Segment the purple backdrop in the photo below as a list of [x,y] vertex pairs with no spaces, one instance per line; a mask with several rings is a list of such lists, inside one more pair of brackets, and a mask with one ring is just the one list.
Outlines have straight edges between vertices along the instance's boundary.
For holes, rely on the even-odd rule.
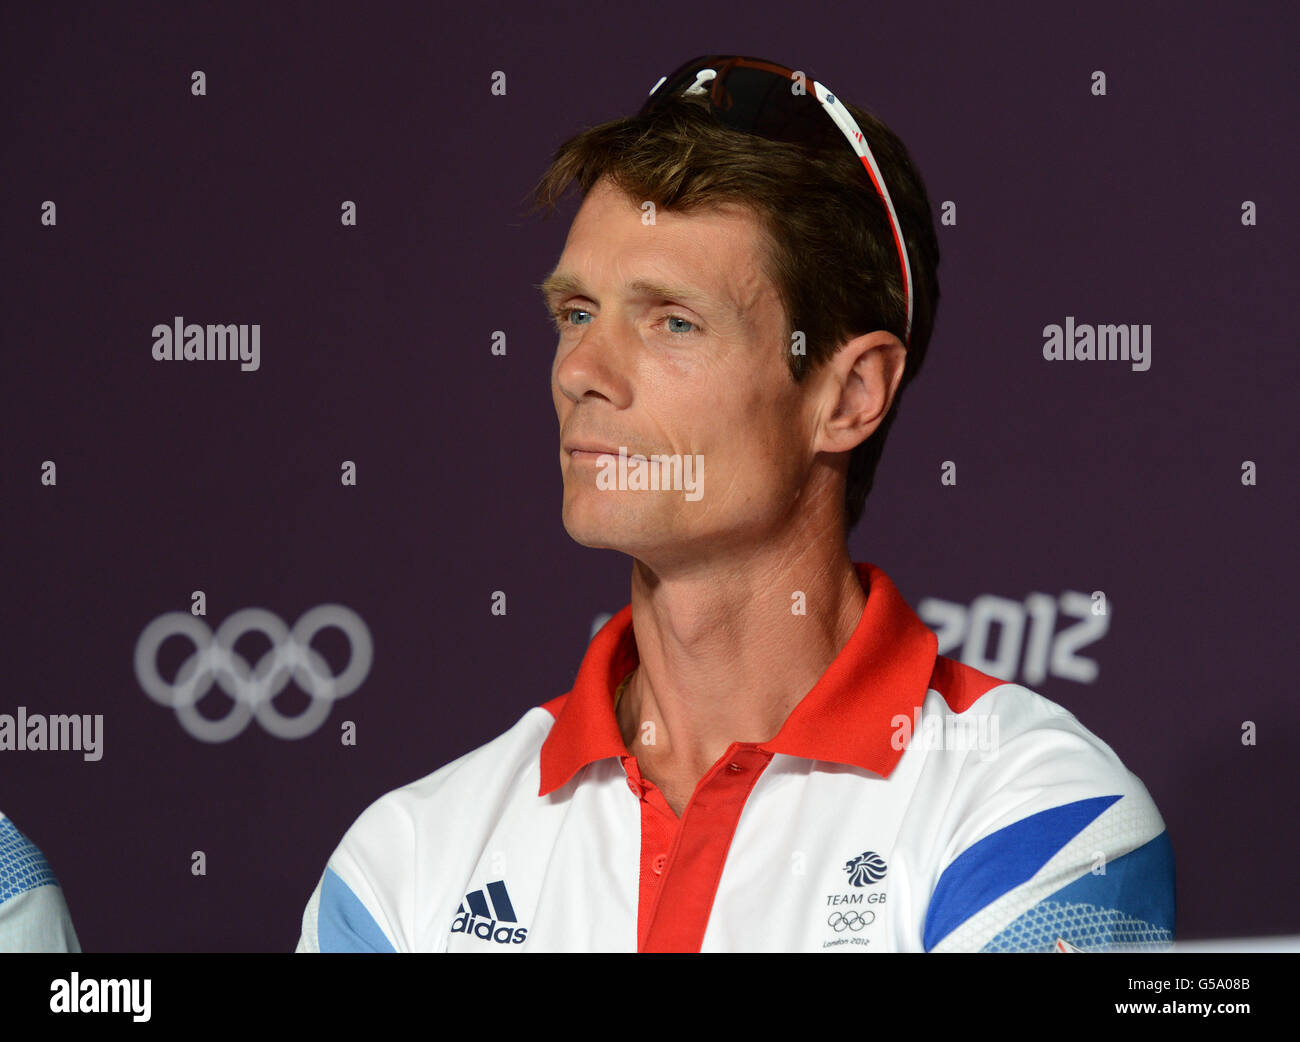
[[[549,223],[524,216],[524,200],[558,143],[583,126],[632,112],[657,78],[691,55],[720,51],[756,54],[809,70],[887,121],[910,146],[937,208],[955,205],[956,223],[940,225],[942,303],[926,369],[907,395],[851,552],[884,568],[937,632],[960,627],[950,655],[1010,673],[1071,710],[1145,781],[1167,823],[1177,859],[1180,938],[1296,931],[1295,710],[1296,448],[1296,6],[1183,4],[1146,15],[1126,2],[1047,12],[1042,5],[800,5],[764,0],[734,8],[672,2],[626,10],[513,2],[482,5],[225,4],[186,12],[148,4],[8,12],[0,39],[5,186],[0,198],[4,317],[3,500],[6,683],[0,713],[102,715],[101,759],[70,751],[0,750],[0,806],[45,852],[62,883],[84,950],[292,950],[305,902],[341,834],[370,801],[480,745],[571,685],[595,617],[627,603],[629,560],[572,544],[561,525],[557,427],[548,385],[554,339],[533,286],[557,259],[574,205]],[[265,608],[289,626],[318,605],[346,605],[374,640],[370,672],[306,738],[276,738],[256,719],[228,742],[202,742],[145,692],[133,656],[147,626],[170,611],[188,613],[199,590],[213,631],[242,608]],[[260,364],[155,361],[153,327],[175,321],[259,325]],[[1073,322],[1151,326],[1150,366],[1043,359],[1043,328]],[[312,644],[336,673],[349,661],[349,640],[328,628]],[[169,681],[194,648],[173,636],[156,659]],[[287,717],[315,703],[293,682],[273,704]],[[214,689],[197,711],[216,720],[240,704]],[[235,647],[253,665],[272,643],[250,632]],[[1106,594],[1105,633],[1085,608],[1095,590]],[[508,615],[491,614],[494,590],[507,592]],[[958,485],[939,483],[946,460],[957,463]]]

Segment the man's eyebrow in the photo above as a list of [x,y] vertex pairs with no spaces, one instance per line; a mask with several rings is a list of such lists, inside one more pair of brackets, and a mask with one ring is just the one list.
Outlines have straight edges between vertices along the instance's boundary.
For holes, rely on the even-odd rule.
[[552,272],[539,284],[535,287],[541,292],[548,304],[563,295],[582,292],[583,287],[580,281],[575,277],[566,273]]
[[[627,284],[628,291],[642,296],[659,300],[680,300],[683,304],[705,310],[724,310],[734,314],[737,310],[728,302],[720,301],[707,294],[684,287],[672,287],[639,278]],[[558,297],[568,294],[590,295],[579,278],[569,273],[553,272],[537,285],[549,305]]]

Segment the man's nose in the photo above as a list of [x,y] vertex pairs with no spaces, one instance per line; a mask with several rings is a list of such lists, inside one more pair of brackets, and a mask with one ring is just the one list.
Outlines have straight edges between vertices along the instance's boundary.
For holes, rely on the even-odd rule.
[[563,350],[556,366],[555,376],[562,392],[575,402],[593,392],[612,400],[621,381],[620,366],[624,360],[626,345],[621,342],[619,331],[610,329],[610,323],[603,323],[597,318],[583,328],[583,334]]

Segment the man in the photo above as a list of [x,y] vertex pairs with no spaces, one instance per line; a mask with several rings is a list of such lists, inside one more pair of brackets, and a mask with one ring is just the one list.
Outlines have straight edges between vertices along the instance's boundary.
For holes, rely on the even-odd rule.
[[899,139],[862,109],[846,106],[812,78],[761,59],[697,58],[661,81],[638,116],[589,129],[562,146],[536,194],[548,206],[575,180],[585,194],[557,266],[541,286],[559,331],[551,385],[560,427],[564,527],[579,544],[617,549],[632,557],[631,602],[593,637],[571,691],[532,710],[498,739],[373,804],[344,837],[307,906],[298,950],[840,951],[1073,950],[1161,946],[1173,936],[1173,866],[1164,826],[1147,792],[1107,746],[1046,698],[936,655],[937,642],[877,565],[851,562],[845,541],[860,514],[898,398],[923,361],[938,298],[938,250],[924,187]]

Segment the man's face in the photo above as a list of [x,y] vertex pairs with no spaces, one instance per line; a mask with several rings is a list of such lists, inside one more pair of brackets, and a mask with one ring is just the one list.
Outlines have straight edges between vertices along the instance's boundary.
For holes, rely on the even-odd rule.
[[[682,215],[659,210],[653,224],[643,223],[640,205],[605,180],[589,191],[571,227],[563,252],[547,285],[548,304],[559,313],[560,330],[552,372],[552,391],[560,427],[564,527],[583,546],[616,548],[652,565],[686,561],[770,541],[796,514],[813,456],[812,420],[804,391],[792,381],[787,367],[784,312],[775,288],[761,269],[763,242],[757,219],[741,206]],[[569,451],[574,444],[626,450],[628,457],[664,454],[693,463],[698,492],[664,488],[674,472],[659,467],[661,491],[600,487],[601,457]],[[617,482],[616,467],[604,472]]]

